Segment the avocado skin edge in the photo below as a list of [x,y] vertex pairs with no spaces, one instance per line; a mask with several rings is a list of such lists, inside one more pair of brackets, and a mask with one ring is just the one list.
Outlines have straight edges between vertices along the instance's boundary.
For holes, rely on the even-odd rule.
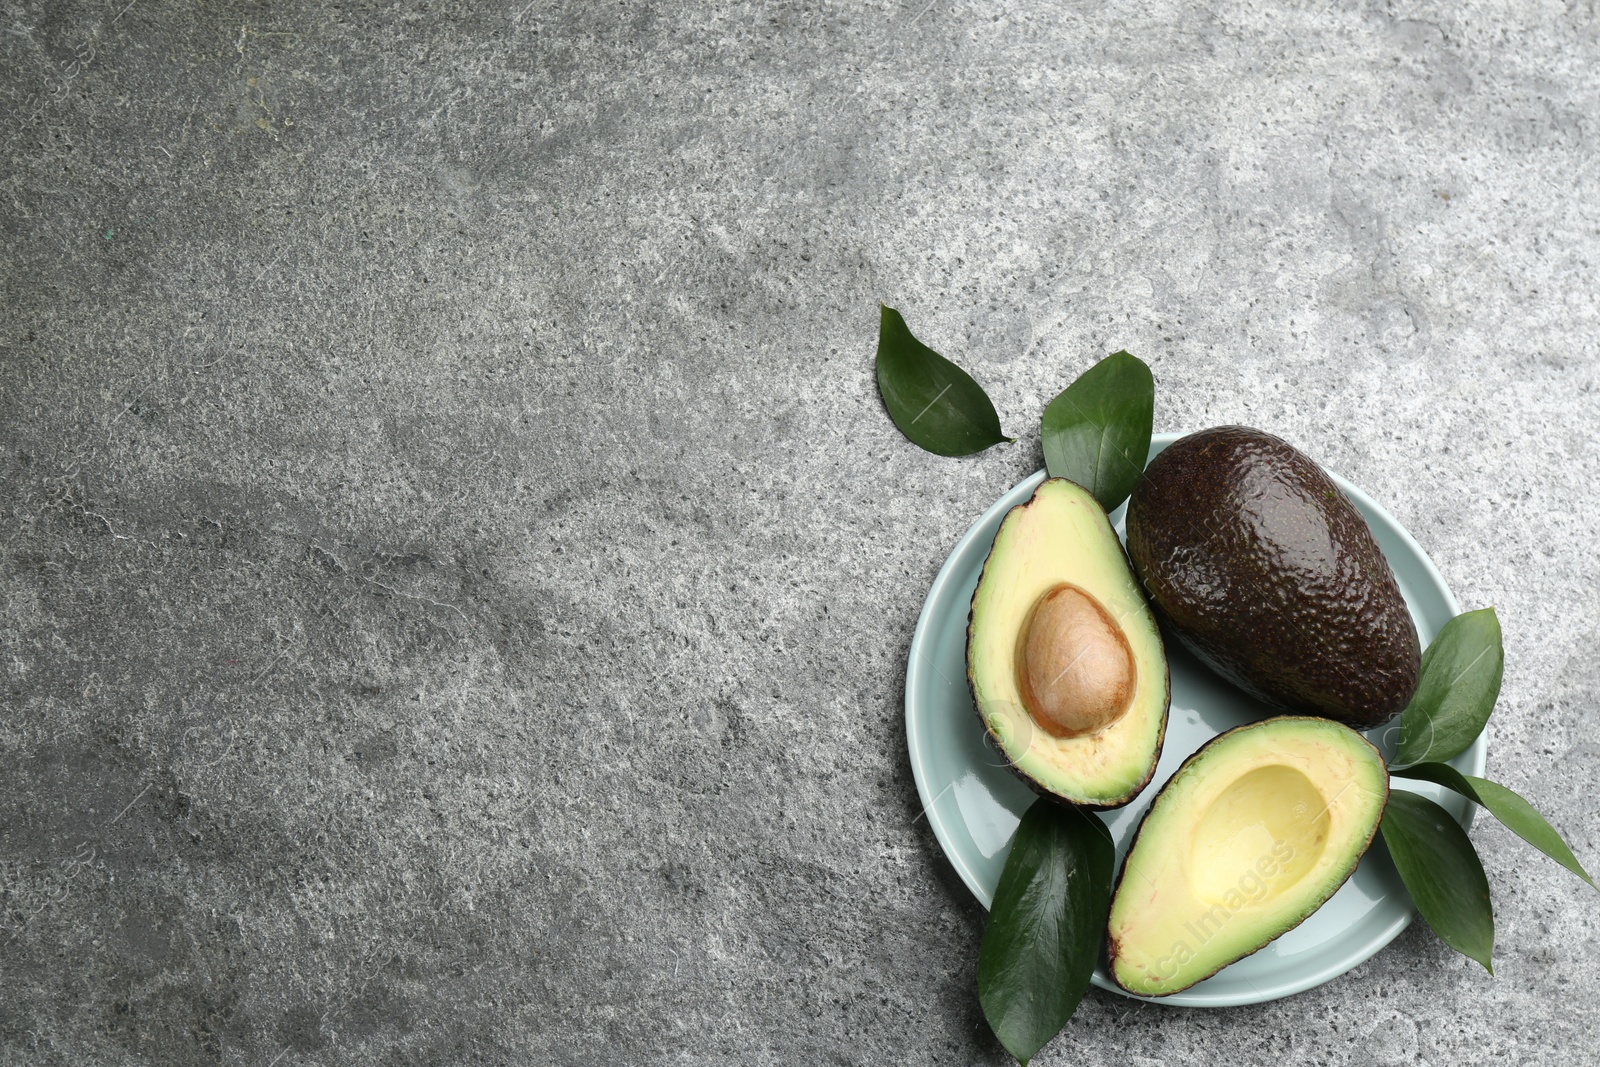
[[[1383,803],[1379,805],[1380,818],[1374,822],[1371,832],[1353,853],[1347,870],[1342,878],[1315,908],[1262,941],[1253,948],[1179,988],[1159,993],[1149,993],[1130,989],[1118,980],[1115,969],[1116,945],[1108,926],[1105,947],[1106,973],[1119,988],[1139,998],[1156,999],[1182,992],[1213,976],[1227,967],[1258,952],[1273,941],[1299,926],[1317,912],[1352,877],[1376,836],[1381,824],[1381,812],[1386,805],[1391,786],[1391,779],[1381,754],[1369,740],[1358,733],[1360,740],[1377,753],[1385,771]],[[1284,719],[1304,720],[1313,716],[1275,716],[1238,726],[1217,735],[1194,752],[1175,770],[1168,783],[1175,780],[1187,770],[1191,764],[1214,744],[1233,733]],[[1128,862],[1137,847],[1151,813],[1160,797],[1159,792],[1141,817],[1118,869],[1112,892],[1113,903],[1121,889]]]
[[[1008,768],[1038,796],[1059,804],[1075,806],[1090,811],[1112,810],[1125,806],[1139,796],[1148,785],[1160,760],[1170,713],[1171,693],[1171,675],[1165,653],[1165,639],[1158,625],[1155,639],[1162,654],[1164,691],[1162,709],[1152,758],[1141,779],[1124,795],[1113,800],[1096,803],[1074,800],[1058,794],[1017,767],[982,712],[972,678],[970,651],[964,675],[974,711],[997,752],[1006,759]],[[1138,583],[1137,574],[1106,513],[1101,508],[1100,513],[1108,535],[1118,546],[1123,559]],[[1002,519],[1001,526],[1016,512],[1029,506],[1040,488],[1052,479],[1047,478],[1027,500],[1010,508]],[[970,650],[973,637],[973,608],[969,600],[965,647]],[[981,587],[992,556],[986,555],[974,593]]]
[[1421,644],[1394,575],[1362,515],[1316,463],[1279,437],[1246,427],[1224,425],[1181,438],[1152,460],[1130,499],[1127,513],[1128,555],[1159,616],[1180,642],[1214,671],[1248,693],[1281,710],[1332,719],[1362,729],[1383,724],[1404,708],[1415,691],[1420,671]]

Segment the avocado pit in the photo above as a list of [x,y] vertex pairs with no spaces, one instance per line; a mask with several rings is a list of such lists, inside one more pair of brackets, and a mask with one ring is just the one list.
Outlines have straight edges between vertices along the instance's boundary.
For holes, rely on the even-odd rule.
[[1134,659],[1127,638],[1099,601],[1075,585],[1061,582],[1040,596],[1022,633],[1018,656],[1018,686],[1022,702],[1034,722],[1055,737],[1074,737],[1100,731],[1124,715],[1132,703],[1136,673]]

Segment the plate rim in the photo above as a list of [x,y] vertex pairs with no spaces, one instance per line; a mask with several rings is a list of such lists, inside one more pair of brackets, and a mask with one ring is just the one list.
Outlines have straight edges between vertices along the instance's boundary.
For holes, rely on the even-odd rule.
[[[1042,468],[1010,486],[969,525],[950,550],[933,581],[919,613],[907,658],[904,707],[908,753],[922,809],[945,857],[986,912],[991,902],[946,829],[929,788],[925,754],[915,728],[923,698],[916,668],[925,651],[938,602],[946,596],[958,563],[982,529],[1019,503],[1013,497],[1029,495],[1048,475]],[[1174,1007],[1229,1007],[1269,1002],[1320,986],[1360,965],[1392,942],[1417,917],[1413,904],[1353,952],[1342,954],[1324,967],[1265,992],[1206,995],[1186,991],[1159,998],[1140,997],[1102,979],[1097,970],[1092,984],[1131,999]],[[1372,513],[1411,553],[1442,595],[1453,616],[1461,614],[1461,606],[1445,578],[1424,549],[1401,523],[1374,498],[1328,467],[1321,466],[1346,495]],[[1453,763],[1466,760],[1465,772],[1481,776],[1487,767],[1487,727]],[[1152,433],[1151,444],[1170,445],[1188,432]],[[1477,808],[1469,802],[1457,820],[1466,829],[1472,825]]]

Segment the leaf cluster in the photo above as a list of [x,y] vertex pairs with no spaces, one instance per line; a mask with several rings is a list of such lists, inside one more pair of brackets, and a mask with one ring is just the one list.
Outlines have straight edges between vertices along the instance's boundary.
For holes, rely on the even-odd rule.
[[[1593,886],[1593,881],[1558,833],[1521,795],[1488,779],[1463,774],[1446,762],[1464,752],[1485,728],[1499,695],[1504,661],[1501,628],[1492,607],[1457,615],[1443,627],[1424,653],[1417,691],[1400,716],[1400,738],[1390,771],[1393,777],[1442,785],[1486,809],[1513,832]],[[1420,915],[1446,944],[1480,963],[1492,973],[1493,915],[1487,876],[1470,838],[1442,806],[1411,790],[1392,790],[1381,823],[1382,837]]]
[[[1154,399],[1153,377],[1147,365],[1127,352],[1118,352],[1096,363],[1053,399],[1043,413],[1040,435],[1049,476],[1070,479],[1088,489],[1109,513],[1128,497],[1144,470],[1152,431]],[[914,337],[899,312],[882,304],[876,367],[878,389],[891,419],[906,437],[926,450],[944,456],[966,456],[1014,439],[1004,435],[995,406],[980,385],[965,371]]]

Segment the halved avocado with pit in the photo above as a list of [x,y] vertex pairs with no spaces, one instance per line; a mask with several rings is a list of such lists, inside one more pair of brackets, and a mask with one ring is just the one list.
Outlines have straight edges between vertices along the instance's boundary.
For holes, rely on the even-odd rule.
[[1346,881],[1373,839],[1388,795],[1389,777],[1382,757],[1364,737],[1342,724],[1314,717],[1278,717],[1234,729],[1213,739],[1185,762],[1158,794],[1146,814],[1124,861],[1108,921],[1108,949],[1112,977],[1122,989],[1155,998],[1178,992],[1258,950],[1311,915]]
[[1049,479],[1003,519],[973,596],[968,631],[968,679],[977,712],[1002,753],[1026,782],[1044,795],[1089,808],[1115,808],[1130,802],[1149,781],[1160,753],[1169,705],[1168,668],[1159,630],[1106,513],[1087,490],[1066,479]]

